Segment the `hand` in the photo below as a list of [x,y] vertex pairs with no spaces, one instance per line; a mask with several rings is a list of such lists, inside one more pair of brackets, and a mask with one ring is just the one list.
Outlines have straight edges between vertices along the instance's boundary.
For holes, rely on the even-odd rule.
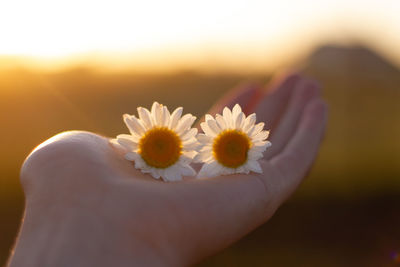
[[165,265],[178,266],[192,264],[230,245],[269,219],[277,209],[297,188],[315,159],[325,127],[326,107],[320,96],[317,84],[298,75],[292,75],[274,82],[266,94],[256,87],[242,87],[222,99],[211,109],[211,113],[220,112],[223,106],[239,103],[246,112],[256,111],[258,121],[264,121],[271,132],[272,147],[268,149],[262,162],[263,174],[235,175],[204,179],[188,178],[181,182],[164,183],[140,172],[112,146],[107,138],[89,132],[68,132],[59,134],[40,145],[28,156],[21,170],[21,180],[26,196],[26,209],[22,227],[11,262],[11,266],[100,266]]

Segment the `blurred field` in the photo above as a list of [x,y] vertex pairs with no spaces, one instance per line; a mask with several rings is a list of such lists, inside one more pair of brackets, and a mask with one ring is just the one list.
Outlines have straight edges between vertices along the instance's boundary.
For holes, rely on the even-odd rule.
[[[272,220],[232,247],[203,262],[203,266],[396,266],[391,255],[400,251],[400,72],[392,62],[361,46],[349,47],[324,46],[296,64],[297,68],[320,81],[324,87],[324,95],[330,107],[330,116],[327,134],[319,158],[309,177],[294,197],[278,211]],[[36,145],[60,131],[77,129],[92,131],[111,136],[127,131],[121,119],[122,113],[135,113],[137,105],[148,106],[156,100],[173,108],[183,105],[186,111],[201,117],[217,98],[243,81],[251,80],[263,83],[268,81],[272,74],[255,74],[251,76],[232,73],[204,74],[190,71],[171,74],[143,74],[128,72],[104,72],[84,66],[57,72],[42,72],[25,69],[0,70],[0,145],[1,149],[0,160],[0,266],[6,259],[18,229],[23,209],[23,195],[18,178],[19,169],[25,157]]]

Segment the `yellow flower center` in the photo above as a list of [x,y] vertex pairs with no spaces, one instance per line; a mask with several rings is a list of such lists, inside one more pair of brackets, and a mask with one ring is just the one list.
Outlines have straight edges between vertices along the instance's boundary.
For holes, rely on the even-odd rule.
[[247,157],[248,151],[251,146],[251,142],[248,136],[244,133],[240,131],[236,130],[225,130],[218,135],[214,140],[213,145],[213,154],[215,159],[221,164],[227,167],[232,168],[236,168],[242,165],[247,161]]
[[180,139],[178,135],[173,131],[165,127],[158,127],[150,130],[146,132],[144,136],[140,139],[139,144],[139,153],[145,162],[150,166],[157,168],[166,168],[172,165],[177,162],[182,152],[182,144]]

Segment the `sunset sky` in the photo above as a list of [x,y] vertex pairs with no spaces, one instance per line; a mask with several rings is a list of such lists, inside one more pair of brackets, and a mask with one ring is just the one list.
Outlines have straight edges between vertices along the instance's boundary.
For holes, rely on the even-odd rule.
[[366,0],[316,1],[309,0],[289,1],[263,1],[259,0],[221,1],[210,0],[198,1],[180,1],[176,0],[164,1],[125,1],[121,0],[109,1],[86,1],[78,0],[62,1],[42,0],[28,1],[15,0],[0,2],[0,57],[22,57],[33,62],[77,62],[85,60],[122,66],[135,64],[144,67],[191,64],[197,66],[212,64],[248,65],[257,68],[273,67],[278,63],[306,53],[317,45],[329,42],[348,43],[361,41],[377,49],[395,61],[400,63],[400,15],[400,1],[394,0],[370,1]]

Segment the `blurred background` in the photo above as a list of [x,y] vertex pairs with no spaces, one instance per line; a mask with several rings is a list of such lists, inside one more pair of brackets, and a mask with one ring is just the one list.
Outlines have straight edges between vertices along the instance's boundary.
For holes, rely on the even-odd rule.
[[0,1],[0,266],[5,263],[18,231],[24,206],[23,192],[19,183],[19,169],[25,157],[37,144],[62,131],[77,129],[97,132],[111,137],[126,130],[121,118],[122,113],[135,113],[138,105],[149,107],[156,100],[173,108],[183,105],[186,111],[201,116],[219,97],[242,82],[267,83],[276,73],[295,69],[319,80],[324,86],[324,95],[330,107],[330,117],[326,137],[317,161],[308,178],[295,195],[276,214],[270,221],[233,246],[202,262],[201,266],[400,266],[400,0],[279,1],[234,0],[230,1],[153,1],[92,1],[8,0]]

